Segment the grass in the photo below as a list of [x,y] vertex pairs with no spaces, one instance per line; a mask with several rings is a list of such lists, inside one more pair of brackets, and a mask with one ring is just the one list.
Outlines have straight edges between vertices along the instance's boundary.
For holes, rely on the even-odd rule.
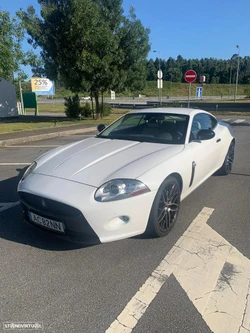
[[64,118],[47,117],[45,122],[44,117],[40,117],[36,119],[33,117],[27,116],[26,120],[25,118],[26,116],[21,117],[21,119],[13,118],[15,119],[1,120],[0,123],[0,134],[13,133],[17,132],[30,131],[59,127],[70,127],[82,125],[91,125],[96,126],[101,123],[105,124],[109,124],[118,118],[119,116],[111,115],[102,119],[94,120],[93,119],[75,120]]
[[[203,96],[226,96],[233,95],[235,90],[235,84],[204,84],[203,87]],[[189,84],[187,83],[164,81],[163,84],[162,97],[170,96],[187,96]],[[138,97],[139,94],[147,96],[158,97],[157,81],[147,81],[145,85],[144,89],[139,90],[135,91],[125,91],[121,93],[116,93],[116,97]],[[59,88],[61,89],[56,89],[56,93],[54,98],[60,98],[72,96],[72,92],[63,88]],[[250,85],[238,85],[238,95],[247,95],[246,91],[250,89]],[[202,85],[198,83],[193,83],[191,86],[191,93],[194,97],[196,94],[196,87],[200,87]],[[106,92],[103,97],[110,97],[110,92]],[[87,91],[78,96],[88,95]],[[55,107],[56,110],[56,104]]]

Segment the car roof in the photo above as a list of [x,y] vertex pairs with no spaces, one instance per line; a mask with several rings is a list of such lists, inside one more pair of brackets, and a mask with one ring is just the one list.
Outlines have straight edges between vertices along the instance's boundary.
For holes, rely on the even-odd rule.
[[137,110],[130,112],[133,113],[165,113],[183,115],[187,115],[192,116],[198,113],[209,113],[205,111],[200,109],[184,108],[163,107],[164,108],[154,108]]

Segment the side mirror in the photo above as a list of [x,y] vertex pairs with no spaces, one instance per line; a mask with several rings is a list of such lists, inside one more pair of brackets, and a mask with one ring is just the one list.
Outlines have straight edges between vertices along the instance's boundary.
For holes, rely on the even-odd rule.
[[209,129],[203,129],[199,131],[197,135],[197,139],[202,141],[206,140],[210,140],[210,139],[214,138],[215,134],[215,132],[213,130]]
[[103,131],[105,129],[105,125],[104,124],[99,124],[97,127],[97,131],[98,129],[99,133]]

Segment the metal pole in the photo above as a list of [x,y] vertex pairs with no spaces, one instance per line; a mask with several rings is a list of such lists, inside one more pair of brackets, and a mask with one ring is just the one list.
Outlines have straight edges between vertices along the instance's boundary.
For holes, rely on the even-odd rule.
[[239,57],[240,53],[240,49],[239,45],[235,46],[238,48],[238,58],[237,69],[236,80],[235,91],[234,98],[234,102],[236,102],[237,90],[238,85],[239,71],[239,67],[240,55]]
[[22,111],[21,109],[22,113],[23,115],[25,111],[24,110],[24,105],[23,101],[22,90],[21,81],[19,81],[19,89],[20,93],[21,107]]
[[189,83],[189,87],[188,100],[188,109],[190,106],[190,101],[191,87],[191,83]]
[[[160,106],[162,104],[161,99],[161,88],[159,88],[159,100]],[[160,58],[158,58],[159,72],[160,70]]]

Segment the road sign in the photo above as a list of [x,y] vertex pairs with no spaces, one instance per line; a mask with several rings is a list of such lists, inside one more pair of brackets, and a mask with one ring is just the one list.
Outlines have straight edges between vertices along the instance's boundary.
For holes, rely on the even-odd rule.
[[158,79],[162,79],[163,75],[163,74],[162,70],[158,70],[157,74],[158,78]]
[[55,95],[54,82],[46,78],[31,78],[31,84],[32,92],[34,92],[38,95]]
[[111,89],[111,100],[115,100],[115,91],[112,91]]
[[163,87],[163,80],[162,79],[158,79],[157,81],[157,85],[158,89],[162,89]]
[[196,90],[196,98],[202,98],[203,88],[201,87],[197,87]]
[[193,70],[189,70],[185,73],[184,77],[185,81],[189,83],[191,83],[195,81],[197,77],[197,73]]

